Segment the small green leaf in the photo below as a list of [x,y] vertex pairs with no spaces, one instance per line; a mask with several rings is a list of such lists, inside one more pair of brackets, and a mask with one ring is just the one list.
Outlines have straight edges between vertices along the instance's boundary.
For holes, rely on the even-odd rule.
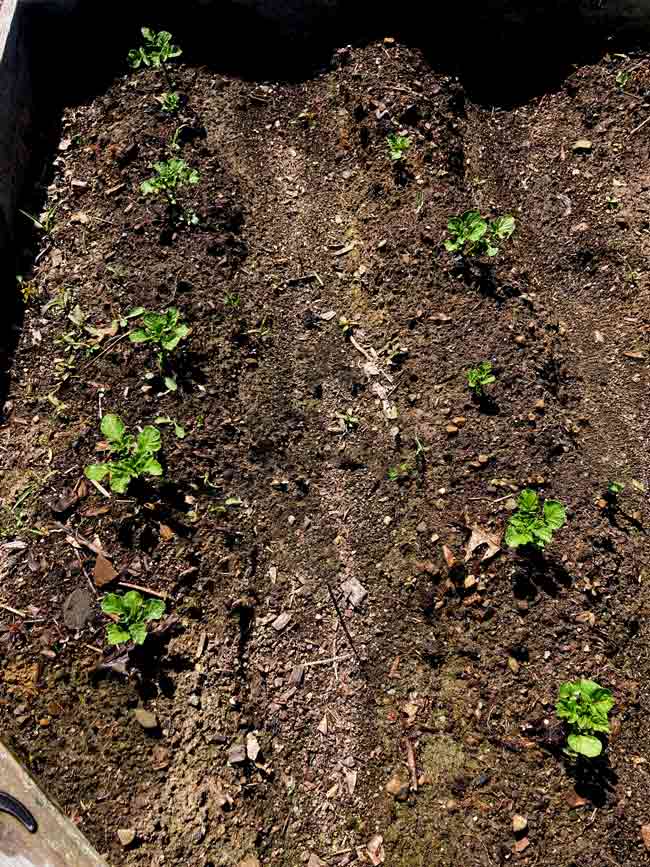
[[111,624],[106,627],[106,640],[109,645],[117,645],[129,641],[130,637],[129,631],[128,631],[118,624]]
[[125,315],[125,318],[128,319],[136,318],[140,316],[145,312],[145,308],[141,307],[134,308]]
[[143,610],[143,620],[145,621],[160,620],[164,615],[166,606],[164,600],[150,599],[145,602]]
[[86,467],[84,471],[86,477],[94,481],[100,482],[105,478],[109,471],[108,465],[104,464],[94,464]]
[[132,590],[124,594],[122,602],[126,615],[129,620],[135,620],[139,619],[140,612],[143,606],[143,597],[138,591]]
[[179,423],[174,422],[174,431],[177,438],[182,439],[186,437],[186,432],[184,428],[178,424]]
[[142,622],[138,622],[130,624],[129,629],[130,637],[136,645],[142,645],[146,639],[147,635],[147,630],[145,624]]
[[160,432],[154,427],[149,425],[144,427],[144,428],[138,437],[138,450],[142,452],[151,454],[160,450],[161,446],[161,437]]
[[127,490],[133,476],[128,470],[119,463],[109,464],[110,476],[110,486],[113,491],[117,493],[125,493]]
[[142,472],[148,475],[158,477],[162,476],[163,472],[162,466],[157,460],[153,458],[149,458],[142,466]]
[[125,614],[125,610],[122,597],[115,593],[111,593],[102,598],[101,605],[101,609],[103,613],[121,617]]
[[135,329],[129,333],[129,338],[132,343],[141,343],[149,341],[149,336],[147,332],[143,329]]
[[532,537],[530,533],[515,524],[511,521],[506,528],[505,540],[507,545],[512,548],[516,548],[528,544],[532,541]]
[[566,522],[566,511],[563,505],[557,501],[551,500],[547,500],[544,504],[543,512],[546,523],[551,530],[554,531],[561,528]]
[[574,752],[589,758],[594,758],[601,754],[603,746],[601,741],[596,737],[588,735],[570,734],[567,739],[568,746]]
[[165,387],[170,391],[177,391],[178,386],[175,378],[171,376],[165,376],[164,381]]
[[492,223],[492,230],[496,237],[502,240],[508,239],[513,234],[515,227],[515,220],[513,216],[509,215],[505,215],[495,219]]
[[107,414],[103,416],[101,423],[101,431],[110,443],[120,442],[124,436],[125,426],[120,417],[114,414]]

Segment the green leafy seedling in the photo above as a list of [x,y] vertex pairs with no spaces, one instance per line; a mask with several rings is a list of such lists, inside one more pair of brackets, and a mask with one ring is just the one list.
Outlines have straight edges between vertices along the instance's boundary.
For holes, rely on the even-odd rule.
[[601,754],[604,745],[596,733],[607,734],[610,730],[608,715],[615,703],[611,691],[590,680],[581,679],[574,682],[566,682],[560,686],[556,710],[558,718],[566,722],[569,729],[565,753],[573,758],[579,755],[588,758],[595,758]]
[[559,530],[566,522],[566,512],[564,506],[557,501],[547,500],[542,504],[536,492],[530,489],[526,489],[520,493],[517,503],[518,508],[509,520],[505,536],[505,540],[508,546],[512,548],[524,547],[529,545],[539,550],[543,550],[546,544],[551,542],[555,531]]
[[49,236],[52,234],[55,222],[55,217],[58,206],[52,206],[44,211],[38,218],[35,216],[23,210],[19,210],[21,214],[31,221],[35,228],[44,233],[44,235]]
[[467,256],[477,255],[496,256],[500,250],[497,243],[508,239],[513,234],[515,227],[515,218],[509,215],[498,217],[492,220],[485,219],[478,211],[467,211],[461,216],[452,218],[448,223],[448,228],[451,238],[445,241],[445,247],[448,252],[455,253],[460,253]]
[[467,379],[469,387],[477,397],[483,396],[485,387],[495,382],[496,378],[492,373],[492,364],[488,361],[480,362],[476,367],[470,368],[467,372]]
[[[187,324],[180,321],[180,314],[177,308],[170,308],[163,313],[145,312],[142,319],[142,327],[131,331],[129,337],[133,344],[151,344],[157,348],[157,359],[160,370],[164,372],[169,360],[169,355],[174,352],[180,342],[190,334],[191,330]],[[166,387],[171,391],[177,390],[177,384],[174,376],[166,375],[165,380]]]
[[407,462],[403,462],[398,465],[390,467],[387,471],[387,477],[389,481],[396,482],[403,481],[410,477],[413,471],[413,466]]
[[396,162],[403,161],[407,152],[411,146],[411,141],[409,137],[397,134],[391,134],[386,138],[389,154],[390,161]]
[[183,52],[177,45],[172,44],[172,35],[166,31],[156,32],[144,26],[141,30],[145,45],[129,50],[127,57],[128,64],[134,69],[138,69],[143,66],[161,69],[170,88],[171,84],[167,67],[169,61],[180,56]]
[[102,599],[101,608],[104,613],[113,617],[117,617],[118,621],[107,626],[106,631],[106,638],[109,645],[117,645],[130,641],[137,645],[143,644],[147,636],[147,622],[159,620],[164,616],[166,606],[164,600],[152,599],[144,600],[141,594],[136,591],[129,591],[122,595],[112,593],[107,595]]
[[153,167],[155,174],[140,184],[140,190],[144,196],[157,196],[162,195],[167,198],[169,205],[177,206],[177,191],[185,186],[198,184],[200,179],[199,173],[194,169],[190,168],[185,161],[179,158],[172,158],[168,160],[155,163]]
[[111,489],[117,493],[125,493],[132,480],[145,476],[162,477],[162,467],[154,456],[161,448],[160,432],[154,426],[145,426],[137,438],[127,433],[125,426],[120,417],[114,414],[106,414],[101,420],[101,430],[107,441],[113,460],[100,464],[89,465],[85,469],[86,478],[99,482],[108,477]]
[[180,106],[180,94],[175,91],[162,93],[162,96],[156,98],[160,104],[163,111],[168,114],[175,114],[178,110]]
[[629,82],[632,76],[632,73],[628,71],[623,70],[618,72],[615,78],[616,84],[620,87],[618,88],[624,89]]
[[169,425],[173,426],[174,432],[178,439],[183,439],[186,435],[185,429],[174,419],[169,416],[159,416],[154,419],[155,424],[164,425]]

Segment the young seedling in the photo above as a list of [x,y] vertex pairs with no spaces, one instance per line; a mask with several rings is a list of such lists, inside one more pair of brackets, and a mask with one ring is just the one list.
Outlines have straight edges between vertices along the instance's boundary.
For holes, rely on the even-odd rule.
[[106,640],[109,645],[118,645],[132,640],[137,646],[143,644],[147,636],[147,622],[159,620],[164,616],[166,606],[164,600],[150,599],[145,601],[140,593],[136,591],[129,591],[122,595],[112,593],[107,595],[102,599],[101,608],[104,613],[110,616],[118,618],[117,622],[112,623],[106,627]]
[[154,456],[161,448],[160,432],[154,426],[146,426],[136,438],[126,432],[125,426],[120,417],[114,414],[108,414],[102,417],[101,430],[107,441],[113,460],[100,464],[89,465],[85,469],[86,478],[99,482],[108,477],[111,489],[117,493],[125,493],[132,480],[145,476],[162,477],[162,467]]
[[172,375],[163,373],[169,364],[169,356],[189,334],[191,330],[187,324],[179,320],[180,314],[176,308],[170,308],[163,313],[145,312],[142,321],[142,327],[132,331],[129,336],[132,343],[139,344],[150,344],[157,349],[157,359],[160,371],[164,374],[165,385],[171,391],[177,390],[176,378]]
[[180,106],[180,95],[177,91],[164,92],[161,97],[156,97],[156,99],[160,104],[163,111],[168,114],[175,114],[178,110]]
[[575,758],[580,755],[590,759],[601,755],[603,745],[596,733],[607,734],[610,730],[608,715],[615,703],[611,691],[590,680],[581,679],[577,681],[564,683],[560,687],[556,710],[558,718],[566,722],[569,730],[565,752],[568,756]]
[[508,546],[512,548],[531,546],[535,549],[543,550],[546,544],[551,542],[555,531],[559,530],[566,523],[566,514],[564,506],[557,501],[547,500],[542,504],[536,492],[530,489],[525,489],[519,496],[517,503],[518,509],[509,520],[505,536],[505,540]]
[[128,63],[134,69],[138,69],[142,66],[160,68],[171,91],[172,85],[167,66],[168,62],[182,54],[182,50],[172,43],[172,35],[166,31],[156,32],[144,26],[141,30],[145,45],[129,50],[127,57]]
[[409,137],[397,134],[391,134],[386,138],[390,160],[394,162],[399,162],[405,159],[406,153],[411,146],[411,141]]
[[403,462],[398,465],[391,467],[387,470],[387,477],[389,481],[398,482],[408,479],[413,472],[413,468],[411,464],[407,462]]
[[360,422],[359,418],[353,415],[351,409],[349,409],[344,413],[335,412],[335,414],[340,426],[340,430],[344,435],[352,432],[359,426]]
[[169,416],[159,416],[154,419],[154,423],[160,425],[169,425],[173,426],[175,436],[179,439],[185,438],[186,432],[184,428],[174,419]]
[[[143,195],[157,197],[161,195],[166,198],[172,216],[178,215],[179,209],[177,198],[177,191],[189,185],[195,185],[199,183],[200,175],[195,169],[190,168],[186,162],[179,158],[172,158],[168,160],[155,163],[153,167],[155,172],[153,176],[141,183],[140,188]],[[198,225],[198,217],[193,211],[180,209],[180,213],[187,223],[194,225]]]
[[232,292],[226,292],[224,299],[224,305],[232,309],[237,309],[240,305],[240,297],[238,293]]
[[624,89],[629,82],[632,76],[632,73],[628,71],[623,70],[618,72],[615,78],[616,83],[620,89]]
[[507,240],[513,234],[515,227],[515,218],[508,214],[491,220],[483,218],[478,211],[467,211],[461,216],[453,218],[448,222],[448,228],[451,238],[445,241],[445,247],[448,252],[461,254],[467,256],[478,255],[497,256],[499,249],[497,242]]
[[31,214],[23,210],[19,210],[21,214],[31,221],[34,226],[46,236],[50,236],[53,230],[55,221],[55,216],[58,206],[52,206],[44,211],[38,218]]
[[495,377],[492,373],[492,364],[488,361],[480,362],[476,367],[470,368],[467,372],[467,379],[469,388],[473,391],[476,396],[480,398],[484,395],[486,386],[490,385],[496,381]]

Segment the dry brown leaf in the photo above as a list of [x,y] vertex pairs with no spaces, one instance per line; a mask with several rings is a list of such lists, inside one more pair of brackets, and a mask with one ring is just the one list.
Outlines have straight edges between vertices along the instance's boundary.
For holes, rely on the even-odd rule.
[[471,528],[471,536],[466,547],[465,563],[471,558],[477,548],[486,545],[487,549],[481,559],[482,562],[492,558],[500,551],[501,534],[490,534],[477,525],[473,525]]
[[173,539],[175,535],[174,531],[167,525],[161,522],[159,526],[160,535],[161,539],[165,542],[169,541]]
[[118,573],[108,559],[99,553],[96,559],[94,570],[94,575],[95,585],[98,587],[102,587],[112,582],[118,575]]
[[456,563],[456,559],[454,554],[450,548],[446,545],[442,545],[442,550],[445,561],[449,569],[453,568]]

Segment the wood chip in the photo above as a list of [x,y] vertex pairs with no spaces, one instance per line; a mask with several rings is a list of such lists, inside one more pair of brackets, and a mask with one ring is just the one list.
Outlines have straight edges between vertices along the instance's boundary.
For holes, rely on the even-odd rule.
[[327,714],[325,714],[317,727],[319,732],[324,735],[328,735],[328,723]]
[[358,608],[363,602],[369,593],[364,586],[354,577],[351,577],[342,584],[341,587],[344,597],[354,608]]
[[271,625],[272,625],[273,629],[279,632],[281,631],[287,626],[291,619],[291,614],[288,612],[283,612],[274,619]]
[[376,867],[379,865],[384,863],[385,859],[385,854],[383,844],[383,837],[380,835],[374,835],[367,845],[367,852],[371,862]]

